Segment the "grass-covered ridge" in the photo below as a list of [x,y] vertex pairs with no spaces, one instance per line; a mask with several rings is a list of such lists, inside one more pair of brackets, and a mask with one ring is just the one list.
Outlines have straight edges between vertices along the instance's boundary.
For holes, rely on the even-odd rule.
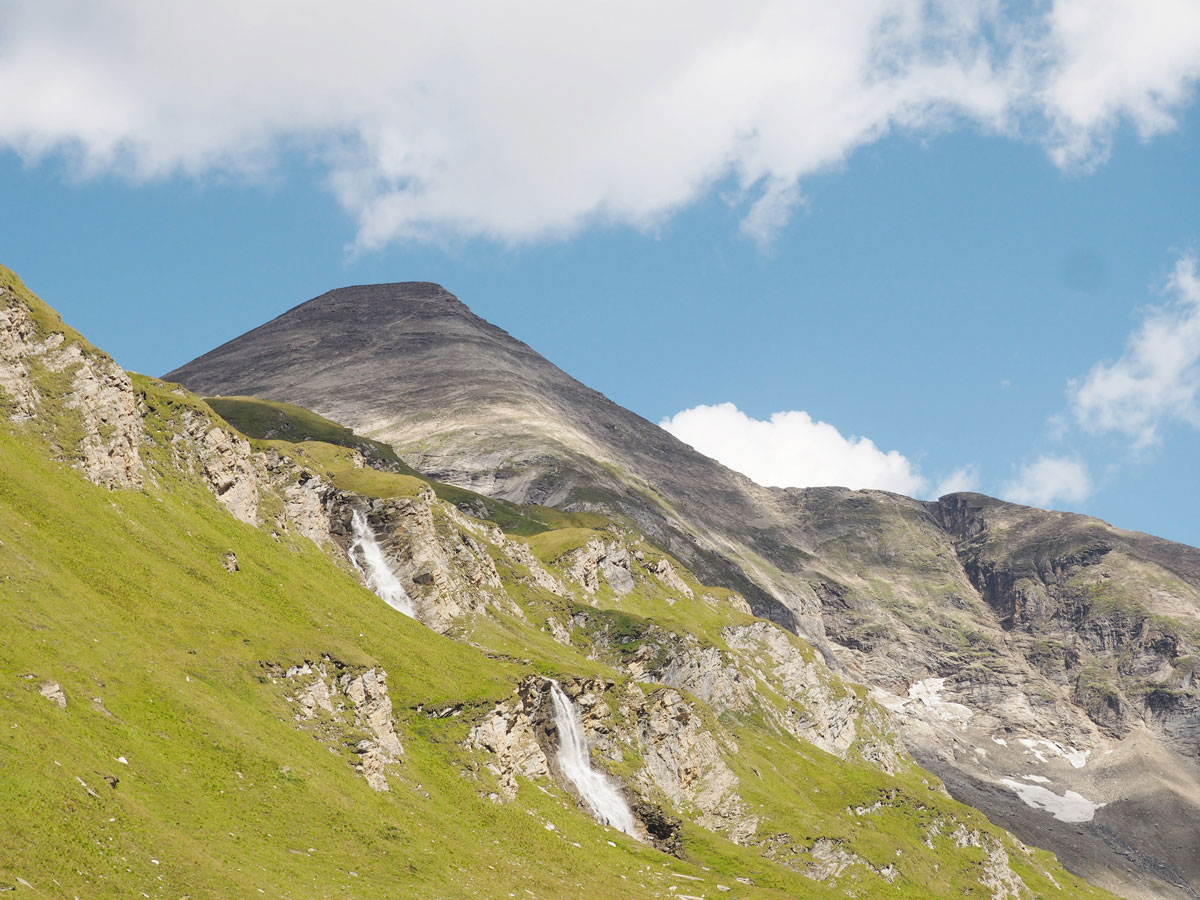
[[[497,805],[481,797],[478,784],[462,777],[471,762],[462,747],[470,716],[436,719],[416,711],[418,707],[485,709],[507,696],[523,671],[397,615],[351,579],[305,538],[279,543],[269,533],[234,521],[203,489],[156,457],[151,463],[159,485],[145,492],[109,492],[50,459],[46,448],[3,423],[0,427],[0,471],[23,476],[0,479],[0,623],[6,651],[0,656],[0,846],[0,884],[32,883],[42,896],[223,898],[267,894],[280,897],[477,896],[514,891],[556,896],[565,878],[596,884],[590,896],[624,896],[619,875],[665,863],[659,854],[603,830],[561,796],[529,792],[523,805]],[[386,669],[404,750],[403,779],[379,795],[353,774],[347,753],[334,753],[292,723],[292,710],[264,673],[264,661],[288,665],[322,657]],[[38,693],[51,680],[63,686],[68,707],[60,709]],[[236,549],[240,571],[226,572],[222,561],[229,549]]]
[[349,429],[304,408],[291,404],[252,397],[206,397],[207,404],[226,421],[248,437],[261,440],[282,440],[291,443],[318,442],[356,449],[367,457],[407,474],[416,474],[401,461],[390,445],[359,436]]
[[[243,396],[206,398],[205,403],[231,426],[257,443],[279,450],[329,479],[336,487],[371,497],[384,498],[412,496],[424,485],[429,485],[439,498],[495,523],[508,533],[526,536],[568,527],[603,528],[613,521],[606,516],[592,513],[569,513],[548,507],[520,505],[484,496],[464,488],[427,479],[403,462],[390,445],[366,438],[301,406]],[[357,452],[363,459],[354,459]]]

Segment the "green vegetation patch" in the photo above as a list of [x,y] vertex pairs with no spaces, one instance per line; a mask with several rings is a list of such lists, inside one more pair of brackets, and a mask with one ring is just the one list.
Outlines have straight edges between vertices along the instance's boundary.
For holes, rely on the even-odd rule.
[[205,398],[207,404],[227,422],[246,436],[261,440],[278,440],[296,443],[315,441],[355,449],[372,461],[381,462],[406,474],[415,475],[415,471],[403,463],[390,445],[357,435],[351,430],[300,406],[248,396]]

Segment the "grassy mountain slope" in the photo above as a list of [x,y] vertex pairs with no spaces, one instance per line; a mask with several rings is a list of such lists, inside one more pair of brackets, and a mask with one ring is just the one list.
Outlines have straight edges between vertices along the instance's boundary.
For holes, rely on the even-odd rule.
[[[420,473],[503,500],[604,514],[628,523],[703,579],[739,591],[757,612],[806,637],[841,674],[866,685],[896,713],[907,746],[967,799],[1032,843],[1053,847],[1072,869],[1137,900],[1200,897],[1200,862],[1193,845],[1200,822],[1200,684],[1194,676],[1200,606],[1200,550],[1121,531],[1099,521],[962,494],[927,503],[890,493],[830,487],[779,489],[754,484],[575,380],[505,331],[481,319],[443,288],[425,282],[346,287],[315,298],[177,369],[171,376],[208,393],[249,393],[302,404],[392,446]],[[1032,801],[1025,775],[1058,799],[1077,793],[1089,803],[1090,819],[1067,823]]]
[[[447,535],[455,548],[471,535],[496,564],[493,602],[458,617],[446,637],[394,611],[361,586],[337,539],[319,545],[288,525],[285,490],[264,482],[256,525],[233,517],[213,456],[194,466],[179,448],[195,444],[237,448],[204,401],[158,381],[137,377],[129,384],[139,418],[137,482],[111,489],[75,451],[78,444],[121,452],[107,423],[86,417],[77,358],[56,356],[64,341],[95,355],[5,273],[0,314],[34,308],[34,327],[22,326],[3,393],[20,379],[37,394],[30,410],[0,421],[0,882],[33,897],[376,897],[573,896],[894,897],[1107,896],[1070,876],[1046,853],[1026,848],[944,793],[938,781],[902,757],[890,775],[853,744],[834,756],[780,728],[788,713],[804,717],[805,698],[787,695],[781,671],[736,650],[747,634],[767,634],[818,674],[818,694],[864,708],[861,692],[822,669],[812,648],[736,609],[728,592],[707,588],[623,522],[506,506],[508,534],[460,512],[492,503],[460,491],[448,501],[415,476],[357,467],[342,446],[311,441],[259,443],[259,454],[283,453],[308,466],[298,477],[330,479],[336,502],[368,505],[375,522],[422,504],[433,524],[421,539]],[[642,794],[684,820],[677,858],[597,824],[554,777],[522,778],[514,799],[504,800],[488,754],[469,740],[477,726],[544,675],[592,683],[614,733],[645,726],[644,712],[684,704],[688,739],[707,740],[738,781],[738,799],[758,830],[739,846],[701,821],[693,799],[673,801],[647,781]],[[301,716],[291,668],[323,661],[348,675],[386,671],[393,723],[404,754],[387,768],[388,791],[373,791],[361,774],[363,729],[333,715]],[[634,673],[663,674],[681,650],[728,653],[754,700],[724,709]],[[629,567],[632,586],[551,591],[530,581],[531,565],[566,583],[579,571],[580,555],[602,540],[632,548],[656,568]],[[613,741],[594,760],[630,783],[642,776],[646,745]],[[567,643],[551,638],[551,619],[572,632]]]

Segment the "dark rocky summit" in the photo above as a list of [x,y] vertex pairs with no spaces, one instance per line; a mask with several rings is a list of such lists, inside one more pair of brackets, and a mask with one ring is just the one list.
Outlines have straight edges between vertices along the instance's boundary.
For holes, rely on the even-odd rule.
[[810,638],[834,667],[870,688],[874,697],[896,715],[911,751],[958,795],[1025,839],[1056,851],[1070,868],[1129,897],[1200,897],[1200,682],[1200,550],[1121,530],[1092,518],[1019,506],[974,494],[954,494],[928,503],[880,491],[764,488],[722,466],[583,385],[431,283],[350,287],[324,294],[165,376],[206,395],[250,395],[295,403],[394,447],[407,463],[429,476],[510,501],[623,514],[708,581],[742,591],[756,611]]

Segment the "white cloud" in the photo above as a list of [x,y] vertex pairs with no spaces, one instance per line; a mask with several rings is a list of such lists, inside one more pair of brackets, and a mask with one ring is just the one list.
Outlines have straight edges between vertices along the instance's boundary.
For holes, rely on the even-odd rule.
[[927,485],[908,460],[896,451],[883,452],[866,437],[845,437],[829,423],[815,421],[804,411],[774,412],[767,422],[749,417],[732,403],[696,406],[661,421],[660,426],[706,455],[766,486],[797,487],[837,485],[853,488],[876,488],[918,496]]
[[1184,103],[1200,73],[1200,8],[1193,0],[1056,0],[1049,15],[1050,37],[1048,48],[1054,59],[1041,95],[1054,122],[1056,146],[1053,153],[1059,162],[1089,161],[1104,155],[1114,128],[1122,118],[1130,120],[1144,139],[1174,127],[1173,111]]
[[974,463],[956,469],[938,482],[930,496],[935,499],[948,494],[963,492],[974,492],[979,490],[980,482],[978,468]]
[[1003,487],[1001,494],[1002,498],[1013,502],[1041,507],[1049,507],[1059,502],[1074,504],[1084,501],[1092,493],[1092,483],[1086,464],[1079,459],[1068,457],[1046,455],[1022,466],[1013,480]]
[[1115,126],[1128,119],[1146,136],[1170,126],[1172,112],[1189,98],[1200,58],[1200,12],[1193,0],[1056,0],[1050,5],[1003,4],[990,0],[749,0],[735,6],[715,0],[593,3],[380,3],[369,0],[238,0],[109,0],[101,5],[55,0],[4,0],[0,53],[0,142],[32,158],[64,150],[84,172],[115,172],[139,178],[217,170],[261,175],[288,151],[317,166],[359,227],[359,245],[370,248],[392,240],[476,236],[512,241],[562,236],[597,220],[650,228],[727,178],[739,186],[747,211],[742,228],[753,237],[770,238],[800,199],[800,178],[843,161],[854,149],[895,130],[929,133],[965,122],[999,133],[1044,139],[1063,164],[1100,157]]
[[1142,449],[1158,442],[1160,426],[1174,418],[1200,427],[1200,282],[1194,257],[1180,258],[1168,283],[1169,303],[1149,309],[1135,332],[1129,338],[1123,353],[1116,361],[1097,363],[1083,379],[1070,383],[1069,392],[1074,420],[1093,433],[1115,432],[1133,439],[1136,448]]

